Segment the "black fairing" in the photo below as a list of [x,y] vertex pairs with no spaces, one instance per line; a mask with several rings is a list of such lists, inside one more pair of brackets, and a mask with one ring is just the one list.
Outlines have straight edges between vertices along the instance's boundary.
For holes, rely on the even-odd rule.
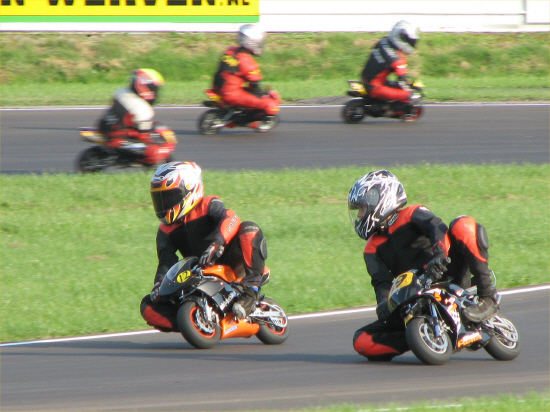
[[159,290],[160,296],[168,296],[173,294],[184,288],[188,288],[199,282],[201,280],[193,274],[192,269],[198,264],[198,258],[194,257],[190,257],[190,258],[179,261],[170,268],[166,274],[162,282]]
[[394,281],[389,296],[389,305],[390,311],[395,310],[398,306],[403,304],[412,299],[417,298],[419,293],[423,289],[418,277],[416,269],[399,275]]

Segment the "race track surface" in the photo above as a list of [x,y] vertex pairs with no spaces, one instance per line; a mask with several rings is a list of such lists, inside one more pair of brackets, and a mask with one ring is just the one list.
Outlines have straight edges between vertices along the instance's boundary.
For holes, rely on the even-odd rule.
[[[207,108],[158,108],[157,118],[176,132],[179,142],[175,155],[175,159],[195,161],[204,168],[217,169],[278,169],[286,167],[299,168],[322,168],[334,166],[359,165],[386,167],[403,164],[430,163],[549,163],[549,105],[476,105],[426,106],[425,114],[417,123],[404,123],[391,119],[364,119],[362,123],[354,125],[344,124],[340,118],[340,107],[283,107],[281,113],[281,123],[272,132],[261,134],[244,128],[225,129],[217,136],[201,136],[197,130],[197,119]],[[76,156],[91,145],[81,140],[77,132],[78,127],[92,127],[105,109],[15,110],[2,109],[1,114],[1,169],[2,173],[49,172],[73,172]]]
[[40,343],[1,347],[1,409],[8,411],[101,411],[105,410],[182,411],[285,410],[345,403],[379,403],[432,399],[455,399],[509,393],[523,394],[534,390],[547,393],[549,385],[549,294],[547,284],[543,290],[504,295],[501,314],[514,322],[521,335],[522,351],[514,361],[496,361],[483,350],[475,352],[462,351],[454,355],[448,364],[441,366],[424,366],[410,351],[389,363],[370,362],[355,353],[352,347],[352,338],[355,330],[374,320],[374,309],[356,313],[339,312],[330,316],[296,317],[290,321],[290,337],[283,345],[268,347],[255,338],[224,340],[211,350],[195,350],[178,334],[151,333],[77,341]]

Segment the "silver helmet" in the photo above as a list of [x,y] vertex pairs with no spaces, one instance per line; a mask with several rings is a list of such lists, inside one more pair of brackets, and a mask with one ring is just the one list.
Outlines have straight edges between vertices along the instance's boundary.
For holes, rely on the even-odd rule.
[[253,55],[260,56],[263,51],[263,47],[266,35],[258,26],[251,24],[246,24],[241,26],[239,30],[238,41],[240,45],[250,51]]
[[414,52],[416,43],[420,37],[420,33],[418,28],[412,24],[406,21],[402,20],[395,24],[389,35],[391,41],[395,46],[406,54],[410,54]]
[[386,220],[407,203],[407,198],[403,185],[393,174],[386,170],[379,170],[367,174],[361,177],[352,187],[348,196],[348,211],[351,222],[357,234],[362,238],[366,240],[379,230]]

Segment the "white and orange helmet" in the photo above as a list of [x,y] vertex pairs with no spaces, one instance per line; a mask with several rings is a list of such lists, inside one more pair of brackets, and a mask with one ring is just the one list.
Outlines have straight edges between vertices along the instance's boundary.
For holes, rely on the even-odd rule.
[[156,171],[151,180],[151,188],[150,190],[154,208],[156,215],[162,223],[169,225],[179,222],[186,215],[204,198],[204,187],[202,179],[202,170],[195,162],[171,162],[159,166]]

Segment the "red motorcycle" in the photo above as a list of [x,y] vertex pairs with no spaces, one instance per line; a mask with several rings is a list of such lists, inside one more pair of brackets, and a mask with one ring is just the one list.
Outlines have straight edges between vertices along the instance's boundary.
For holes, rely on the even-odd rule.
[[[279,122],[279,115],[269,115],[260,109],[232,106],[225,102],[221,96],[211,89],[204,90],[209,100],[203,101],[203,105],[212,108],[201,115],[198,124],[198,128],[201,134],[206,135],[210,135],[217,134],[223,128],[247,127],[261,133],[269,131],[276,127]],[[264,95],[276,99],[280,102],[280,96],[276,91],[269,87],[264,90]]]
[[[143,155],[143,150],[146,146],[145,143],[137,142],[125,141],[117,147],[111,147],[111,143],[97,129],[93,128],[81,127],[79,131],[80,136],[86,141],[95,144],[95,145],[83,151],[77,159],[76,164],[77,171],[84,173],[89,173],[105,171],[109,168],[123,168],[142,167],[149,168],[158,166],[158,164],[151,164],[147,162]],[[174,132],[166,127],[160,125],[156,125],[154,130],[151,134],[151,138],[155,144],[159,144],[159,154],[161,158],[161,163],[167,163],[172,161],[172,154],[177,145],[177,140]]]

